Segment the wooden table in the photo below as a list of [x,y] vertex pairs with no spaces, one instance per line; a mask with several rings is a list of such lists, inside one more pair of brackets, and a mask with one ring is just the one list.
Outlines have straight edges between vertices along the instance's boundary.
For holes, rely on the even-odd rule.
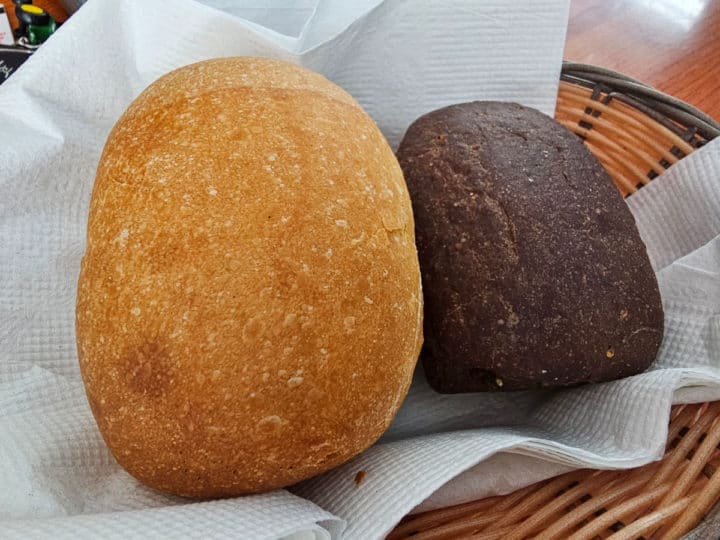
[[619,71],[696,106],[716,119],[720,119],[720,0],[572,0],[565,54],[565,59],[604,66]]

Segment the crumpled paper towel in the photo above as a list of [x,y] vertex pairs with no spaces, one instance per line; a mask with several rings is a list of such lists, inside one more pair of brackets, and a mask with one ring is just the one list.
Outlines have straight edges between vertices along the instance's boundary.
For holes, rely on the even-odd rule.
[[[234,2],[232,8],[243,20],[188,0],[167,3],[160,0],[90,1],[0,89],[0,487],[0,530],[3,538],[177,537],[250,538],[379,538],[417,504],[429,508],[507,491],[577,466],[632,467],[661,456],[672,401],[720,399],[720,285],[720,213],[720,141],[697,151],[629,200],[657,271],[666,311],[666,339],[652,372],[622,381],[556,392],[442,396],[430,392],[419,369],[412,390],[393,425],[380,442],[348,464],[288,491],[200,504],[158,493],[139,485],[114,462],[98,434],[84,396],[77,365],[74,334],[74,300],[79,261],[83,251],[87,207],[97,161],[109,129],[127,105],[148,83],[170,69],[208,57],[247,54],[271,56],[297,62],[326,74],[360,99],[394,145],[413,118],[441,105],[475,99],[514,100],[553,113],[568,6],[565,0],[507,2],[502,0],[439,2],[400,0],[253,2]],[[359,487],[353,479],[360,469],[367,474]],[[292,16],[310,16],[304,25]],[[222,8],[223,0],[206,0]]]

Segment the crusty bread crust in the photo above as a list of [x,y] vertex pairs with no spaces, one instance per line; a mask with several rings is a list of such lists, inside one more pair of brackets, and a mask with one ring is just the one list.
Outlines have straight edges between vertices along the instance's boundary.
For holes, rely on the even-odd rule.
[[316,73],[282,62],[256,58],[228,58],[202,62],[176,70],[155,82],[132,103],[110,134],[99,165],[90,208],[87,243],[79,280],[76,319],[79,360],[89,402],[104,438],[117,460],[133,475],[151,487],[186,496],[217,497],[267,490],[295,483],[344,462],[372,444],[388,426],[407,392],[422,339],[422,300],[411,207],[400,167],[378,128],[351,96]]
[[588,382],[603,382],[637,374],[650,367],[662,342],[664,323],[662,302],[655,274],[630,210],[599,161],[575,134],[541,112],[518,104],[499,102],[472,102],[444,107],[418,118],[407,131],[397,153],[413,198],[417,228],[417,241],[426,289],[424,369],[429,385],[443,393],[512,390],[570,386]]

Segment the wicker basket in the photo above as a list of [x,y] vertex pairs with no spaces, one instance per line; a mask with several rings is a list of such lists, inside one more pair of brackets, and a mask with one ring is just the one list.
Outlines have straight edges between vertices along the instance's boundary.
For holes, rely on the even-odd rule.
[[[587,540],[601,538],[623,539],[678,538],[696,526],[702,518],[720,499],[720,474],[714,474],[720,463],[720,402],[676,407],[672,411],[665,456],[661,461],[626,471],[579,470],[532,485],[510,494],[406,517],[388,537],[392,540],[410,537],[416,540],[472,537],[485,540],[518,540],[526,538]],[[625,197],[641,188],[671,165],[720,134],[720,124],[692,107],[620,74],[588,65],[564,63],[555,118],[580,136],[603,164]]]

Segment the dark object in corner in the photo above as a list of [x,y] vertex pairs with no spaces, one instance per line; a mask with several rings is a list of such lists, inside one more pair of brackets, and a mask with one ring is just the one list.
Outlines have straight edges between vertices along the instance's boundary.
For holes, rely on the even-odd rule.
[[22,47],[12,46],[4,46],[0,45],[0,84],[6,81],[10,76],[26,59],[30,57],[33,51]]

